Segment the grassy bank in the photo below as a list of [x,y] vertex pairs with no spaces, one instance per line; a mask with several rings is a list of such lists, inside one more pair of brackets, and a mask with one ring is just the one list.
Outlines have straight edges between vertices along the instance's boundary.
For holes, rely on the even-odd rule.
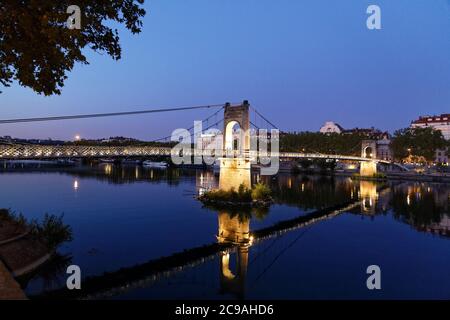
[[263,206],[272,203],[271,191],[269,187],[263,184],[258,183],[251,188],[247,188],[242,183],[236,191],[233,187],[229,190],[223,190],[219,189],[206,192],[197,199],[207,204],[214,204],[245,205],[249,206],[253,205],[257,206],[259,205]]

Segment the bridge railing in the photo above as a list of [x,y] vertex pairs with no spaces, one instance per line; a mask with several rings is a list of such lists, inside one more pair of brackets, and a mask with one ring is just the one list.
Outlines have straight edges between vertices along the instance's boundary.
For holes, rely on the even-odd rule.
[[[167,156],[176,155],[179,151],[166,147],[142,146],[70,146],[62,145],[58,146],[42,145],[29,145],[7,144],[2,144],[0,147],[0,159],[6,159],[10,160],[21,159],[65,158],[70,157],[126,157],[139,156],[143,157],[148,156]],[[390,163],[389,161],[352,156],[344,155],[333,155],[314,153],[281,152],[273,153],[272,152],[264,153],[256,151],[246,151],[242,153],[235,150],[226,150],[220,154],[215,153],[211,153],[211,150],[206,150],[202,153],[195,150],[190,150],[184,155],[200,155],[220,157],[229,157],[236,158],[241,157],[255,160],[258,157],[300,158],[321,159],[329,159],[359,161],[373,161],[383,163]]]

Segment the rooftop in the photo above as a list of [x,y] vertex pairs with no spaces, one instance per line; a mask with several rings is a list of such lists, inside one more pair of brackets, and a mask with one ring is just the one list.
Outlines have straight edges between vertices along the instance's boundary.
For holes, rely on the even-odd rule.
[[450,122],[450,114],[440,114],[442,115],[426,116],[420,116],[419,119],[412,121],[412,124],[418,124],[431,123],[435,123]]

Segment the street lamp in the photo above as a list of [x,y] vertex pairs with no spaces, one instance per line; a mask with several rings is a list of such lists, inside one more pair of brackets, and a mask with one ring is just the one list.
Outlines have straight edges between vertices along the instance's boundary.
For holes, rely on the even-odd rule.
[[79,135],[75,135],[74,139],[76,140],[74,141],[80,141],[81,140],[81,136]]

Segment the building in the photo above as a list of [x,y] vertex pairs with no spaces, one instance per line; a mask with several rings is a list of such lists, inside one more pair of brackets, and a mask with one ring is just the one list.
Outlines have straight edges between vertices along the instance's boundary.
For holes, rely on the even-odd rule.
[[377,158],[382,160],[391,161],[393,160],[393,155],[390,146],[391,141],[390,138],[390,133],[382,131],[373,127],[369,128],[361,128],[345,129],[337,123],[330,121],[328,121],[321,127],[320,132],[324,134],[334,133],[346,135],[347,134],[357,134],[363,136],[368,140],[376,140],[377,151],[376,149]]
[[393,154],[390,145],[391,142],[389,133],[386,132],[376,139],[377,141],[377,158],[383,160],[389,161],[393,161]]
[[[446,140],[450,140],[450,114],[442,114],[438,116],[420,116],[419,119],[412,121],[410,128],[432,128],[441,131],[442,135]],[[447,150],[436,150],[435,163],[449,163],[449,158],[447,154]]]
[[430,127],[437,130],[440,130],[446,140],[450,140],[450,114],[443,114],[439,116],[422,116],[417,120],[412,121],[411,126],[411,128],[425,128]]
[[340,125],[336,123],[331,121],[327,121],[320,129],[320,133],[326,134],[335,133],[339,134],[343,132],[344,130]]

